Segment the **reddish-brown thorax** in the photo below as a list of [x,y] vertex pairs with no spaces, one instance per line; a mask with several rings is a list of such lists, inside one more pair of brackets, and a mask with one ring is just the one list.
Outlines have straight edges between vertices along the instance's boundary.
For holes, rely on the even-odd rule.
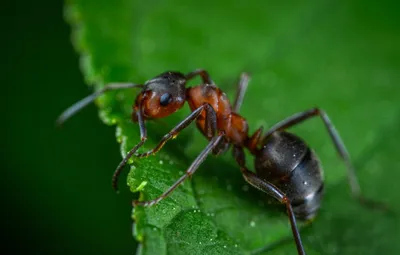
[[[217,126],[218,130],[224,131],[228,142],[237,145],[246,146],[246,142],[248,139],[248,125],[245,119],[241,116],[233,112],[229,100],[224,92],[223,92],[218,88],[212,85],[200,85],[191,88],[187,88],[186,93],[186,98],[192,111],[193,111],[205,103],[210,104],[216,112],[217,120]],[[206,117],[206,113],[204,110],[201,115],[196,119],[197,126],[202,133],[207,137],[205,123]]]

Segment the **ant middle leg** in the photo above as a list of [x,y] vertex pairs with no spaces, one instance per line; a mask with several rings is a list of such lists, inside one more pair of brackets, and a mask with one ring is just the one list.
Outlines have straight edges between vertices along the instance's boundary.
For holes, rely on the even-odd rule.
[[240,79],[238,83],[238,86],[237,91],[233,105],[233,112],[238,113],[239,113],[241,106],[243,102],[244,96],[246,92],[250,79],[250,75],[247,73],[243,72],[240,77]]
[[247,140],[246,145],[246,146],[252,154],[255,154],[257,151],[257,147],[261,140],[262,133],[263,131],[263,127],[261,126],[260,128],[256,130],[252,136]]
[[[246,92],[250,78],[250,74],[243,72],[240,77],[236,94],[233,106],[233,112],[238,113],[243,102],[244,96]],[[226,141],[222,141],[218,147],[217,147],[213,150],[213,154],[217,155],[225,153],[230,147],[230,143]],[[249,147],[250,151],[254,151],[253,148],[255,148],[259,138],[260,138],[262,130],[262,126],[249,140],[249,142],[254,143],[254,141],[256,141],[254,145],[250,145]]]
[[370,207],[379,209],[383,210],[387,210],[387,206],[381,203],[367,199],[362,195],[361,190],[356,173],[355,169],[351,161],[350,156],[339,134],[333,125],[330,119],[326,113],[322,109],[318,108],[314,108],[309,110],[302,112],[297,113],[281,121],[268,130],[263,139],[264,142],[273,133],[277,131],[281,131],[285,130],[302,122],[306,120],[317,116],[321,118],[335,146],[336,150],[345,164],[347,169],[348,180],[352,195],[362,204]]
[[179,178],[170,188],[161,195],[158,197],[152,200],[146,201],[133,201],[133,206],[141,205],[142,206],[152,206],[166,198],[169,194],[175,190],[182,182],[193,175],[200,165],[207,157],[212,151],[221,141],[221,140],[225,134],[221,131],[220,133],[211,139],[209,143],[204,150],[200,153],[187,170],[184,175]]
[[291,226],[291,229],[293,234],[297,249],[299,255],[304,255],[306,254],[304,250],[299,231],[297,225],[296,220],[289,198],[279,189],[271,183],[258,177],[255,173],[249,171],[245,165],[245,155],[242,147],[234,146],[233,150],[233,154],[235,159],[239,165],[243,176],[246,182],[247,182],[254,187],[266,193],[276,199],[281,203],[285,205]]

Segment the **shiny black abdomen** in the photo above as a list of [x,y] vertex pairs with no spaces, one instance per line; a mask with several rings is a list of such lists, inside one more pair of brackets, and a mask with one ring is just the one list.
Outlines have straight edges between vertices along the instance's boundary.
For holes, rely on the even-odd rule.
[[323,172],[318,158],[315,154],[302,139],[295,135],[287,132],[276,132],[271,135],[269,139],[264,142],[263,146],[257,154],[255,158],[255,167],[258,176],[272,183],[285,193],[290,200],[296,217],[300,220],[307,220],[313,218],[316,214],[319,208],[323,193],[324,186],[323,181]]

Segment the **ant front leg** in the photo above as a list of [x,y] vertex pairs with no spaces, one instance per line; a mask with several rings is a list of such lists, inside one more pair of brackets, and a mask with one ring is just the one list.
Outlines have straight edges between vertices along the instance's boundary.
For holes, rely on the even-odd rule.
[[186,80],[190,80],[199,75],[201,78],[204,84],[215,85],[207,71],[203,69],[198,69],[189,73],[185,76],[186,78]]
[[289,117],[278,123],[269,130],[264,137],[264,141],[274,132],[278,131],[282,131],[287,129],[300,123],[306,120],[317,116],[321,118],[333,142],[338,153],[345,164],[347,168],[348,177],[348,181],[350,186],[353,197],[357,199],[361,204],[366,205],[370,207],[377,208],[383,210],[387,210],[387,206],[381,203],[374,201],[369,200],[363,197],[356,173],[353,165],[351,161],[350,156],[339,134],[336,130],[328,116],[322,109],[314,108],[303,112],[297,113]]
[[[238,87],[236,95],[233,106],[233,112],[234,112],[238,113],[242,104],[250,79],[250,75],[247,73],[242,73],[240,77],[240,79],[238,83]],[[202,79],[203,83],[206,84],[215,85],[207,71],[203,69],[198,69],[196,70],[191,72],[186,75],[186,79],[189,80],[199,75]]]
[[276,186],[269,182],[260,178],[254,173],[248,170],[245,165],[245,157],[244,152],[242,147],[235,146],[233,150],[233,154],[235,159],[239,165],[243,176],[246,181],[247,182],[254,187],[266,193],[276,199],[281,203],[286,206],[287,212],[290,222],[292,231],[296,244],[297,250],[299,255],[304,255],[306,254],[304,250],[299,231],[297,225],[296,220],[290,201],[286,195],[279,189]]
[[123,168],[127,163],[127,162],[138,149],[144,144],[147,139],[147,131],[145,126],[145,122],[143,116],[142,105],[140,104],[136,113],[137,115],[137,119],[139,126],[140,131],[141,141],[132,148],[127,154],[117,167],[115,171],[114,172],[112,179],[112,186],[115,191],[118,191],[118,179]]
[[[217,147],[225,135],[222,131],[212,138],[204,150],[200,153],[187,170],[184,175],[179,178],[170,188],[161,195],[153,200],[145,201],[133,201],[133,206],[141,205],[142,206],[151,206],[161,201],[165,198],[179,186],[185,180],[193,175],[200,165],[207,157],[211,153],[213,149]],[[206,117],[206,121],[208,119],[207,123],[213,123],[209,125],[210,129],[209,132],[212,132],[214,136],[216,129],[216,117],[215,112],[210,116],[207,111]],[[194,115],[192,114],[180,124],[185,123],[183,126],[186,127],[191,122],[199,116],[201,112],[204,108],[208,106],[212,108],[209,104],[204,104],[200,109],[198,114]]]
[[206,103],[201,106],[195,110],[181,122],[177,125],[169,132],[164,136],[156,146],[156,147],[144,153],[139,154],[135,155],[140,158],[145,157],[156,154],[164,146],[166,142],[176,137],[179,133],[181,131],[191,124],[195,120],[200,116],[203,111],[206,111],[206,132],[208,138],[212,138],[214,135],[217,128],[216,125],[216,114],[214,110],[210,104]]
[[143,88],[143,85],[139,84],[125,83],[113,83],[108,85],[88,96],[82,99],[74,104],[68,108],[57,118],[56,123],[59,127],[61,125],[72,116],[92,102],[97,98],[106,92],[116,90],[132,88]]

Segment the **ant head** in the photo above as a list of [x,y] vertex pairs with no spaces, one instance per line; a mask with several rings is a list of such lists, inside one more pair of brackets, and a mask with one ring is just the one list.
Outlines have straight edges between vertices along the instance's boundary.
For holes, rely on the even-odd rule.
[[144,85],[143,91],[137,97],[134,111],[141,110],[137,108],[142,105],[143,116],[147,119],[160,118],[165,117],[177,111],[184,105],[186,92],[185,93],[186,78],[182,73],[169,71],[161,74],[146,82]]

